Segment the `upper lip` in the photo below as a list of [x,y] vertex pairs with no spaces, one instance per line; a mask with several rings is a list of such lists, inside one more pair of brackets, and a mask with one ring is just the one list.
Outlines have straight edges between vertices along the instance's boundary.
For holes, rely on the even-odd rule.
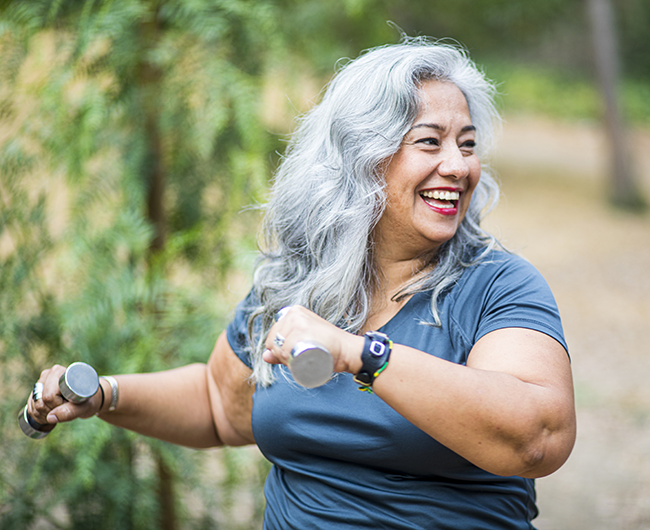
[[420,193],[427,191],[436,191],[434,190],[443,191],[454,191],[460,193],[464,192],[463,188],[459,187],[443,186],[436,186],[434,187],[430,187],[419,190]]

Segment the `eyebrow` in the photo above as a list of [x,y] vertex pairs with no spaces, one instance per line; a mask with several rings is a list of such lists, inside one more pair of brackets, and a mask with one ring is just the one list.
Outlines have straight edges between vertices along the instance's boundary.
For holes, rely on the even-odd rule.
[[[410,128],[408,132],[418,128],[430,128],[441,131],[445,130],[441,125],[433,123],[434,124],[426,123],[418,124]],[[472,131],[476,131],[476,127],[472,125],[468,125],[461,129],[461,133]]]

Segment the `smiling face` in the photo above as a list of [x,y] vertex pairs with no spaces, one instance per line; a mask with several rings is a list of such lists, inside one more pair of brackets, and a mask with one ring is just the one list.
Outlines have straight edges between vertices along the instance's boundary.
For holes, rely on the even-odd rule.
[[375,242],[379,256],[400,260],[412,259],[431,252],[453,237],[468,209],[472,194],[479,181],[481,172],[480,161],[474,151],[475,141],[475,129],[472,124],[466,100],[461,91],[451,82],[430,80],[423,83],[420,89],[421,109],[411,128],[404,137],[398,151],[389,161],[384,171],[387,199],[386,209],[375,229]]

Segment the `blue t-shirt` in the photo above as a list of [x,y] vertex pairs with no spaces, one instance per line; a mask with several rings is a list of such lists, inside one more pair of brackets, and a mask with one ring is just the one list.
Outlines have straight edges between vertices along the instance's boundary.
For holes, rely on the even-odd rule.
[[[338,374],[324,386],[308,390],[296,384],[285,367],[275,366],[276,382],[268,388],[257,386],[253,398],[252,426],[256,442],[265,456],[274,464],[266,482],[265,491],[267,502],[264,528],[268,530],[343,529],[461,529],[465,530],[530,529],[536,513],[534,480],[517,477],[500,477],[482,470],[444,446],[402,417],[376,395],[360,391],[349,373]],[[460,279],[438,303],[442,327],[431,327],[431,292],[417,293],[381,330],[396,343],[406,345],[458,364],[465,364],[472,346],[486,333],[506,327],[528,328],[548,334],[566,347],[557,306],[548,285],[534,267],[522,259],[503,252],[495,252],[481,264],[468,268]],[[229,344],[242,361],[251,366],[247,351],[247,319],[254,301],[250,294],[237,308],[234,320],[227,329]]]

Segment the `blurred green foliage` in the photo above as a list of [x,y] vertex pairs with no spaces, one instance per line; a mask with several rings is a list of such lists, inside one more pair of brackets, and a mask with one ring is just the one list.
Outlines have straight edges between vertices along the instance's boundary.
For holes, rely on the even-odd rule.
[[[115,429],[95,418],[59,427],[41,443],[25,439],[15,420],[41,370],[53,363],[88,362],[104,374],[159,370],[206,359],[240,293],[230,283],[247,283],[258,216],[244,206],[263,201],[266,185],[294,113],[314,100],[339,57],[354,57],[365,48],[399,40],[399,32],[453,38],[467,46],[474,57],[501,86],[507,110],[545,113],[578,118],[598,118],[600,103],[590,78],[588,43],[581,1],[469,0],[274,0],[1,0],[0,5],[0,455],[0,529],[51,528],[219,528],[259,528],[263,508],[262,483],[268,465],[249,449],[224,449],[207,452],[190,451]],[[648,0],[621,0],[619,11],[626,78],[624,93],[629,117],[640,124],[650,121],[647,19],[650,13]],[[158,492],[161,464],[175,479],[174,521],[160,519],[166,512]],[[152,214],[153,182],[164,184],[158,200],[163,216]],[[308,80],[317,88],[307,95],[299,88]]]
[[[537,114],[568,121],[583,120],[597,122],[603,114],[603,102],[597,87],[587,76],[539,65],[517,65],[487,62],[483,65],[489,77],[498,81],[501,107],[506,113],[521,113],[533,115]],[[650,124],[650,83],[630,77],[621,81],[620,94],[622,110],[626,122],[632,125],[646,127]]]
[[625,75],[647,83],[650,79],[650,58],[648,54],[650,47],[650,33],[648,29],[650,25],[650,0],[617,0],[614,4],[616,9],[621,56],[624,64],[624,71]]
[[[268,173],[268,154],[273,143],[259,119],[260,74],[268,56],[274,56],[273,7],[270,2],[130,2],[13,2],[4,8],[0,34],[0,106],[2,118],[0,152],[0,284],[2,392],[1,456],[5,462],[0,483],[0,527],[22,529],[38,524],[69,528],[153,528],[175,523],[161,520],[161,514],[173,514],[184,527],[212,526],[217,512],[206,509],[191,512],[176,500],[175,515],[157,493],[161,465],[185,483],[203,467],[203,455],[119,431],[95,419],[60,427],[41,443],[29,441],[16,429],[17,413],[41,370],[55,363],[88,362],[101,373],[146,372],[206,360],[232,306],[223,292],[222,282],[233,265],[233,254],[247,241],[238,235],[257,222],[253,212],[235,217],[242,207],[262,194]],[[165,211],[160,219],[152,215],[152,202],[159,200]],[[164,196],[152,197],[153,182],[163,185]],[[215,491],[205,493],[201,504],[208,507]],[[227,464],[227,453],[218,456]],[[259,509],[250,517],[260,519]]]

